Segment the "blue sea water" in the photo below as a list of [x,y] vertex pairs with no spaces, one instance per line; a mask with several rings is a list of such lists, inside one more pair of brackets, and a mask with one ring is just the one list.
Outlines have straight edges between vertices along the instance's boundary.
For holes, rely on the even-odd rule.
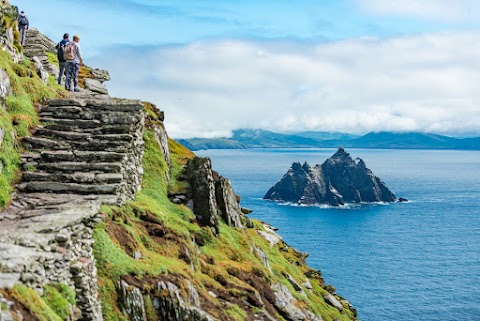
[[308,161],[311,165],[321,163],[334,153],[335,149],[279,149],[256,149],[252,150],[210,150],[197,152],[198,156],[210,156],[215,170],[232,180],[236,192],[242,196],[242,205],[254,210],[253,217],[267,222],[279,228],[279,233],[288,244],[310,255],[307,261],[313,267],[322,271],[326,282],[335,286],[338,293],[346,298],[357,308],[359,317],[362,321],[410,321],[414,320],[431,321],[480,320],[480,151],[387,150],[348,149],[352,157],[362,157],[374,174],[380,177],[397,196],[407,198],[412,202],[386,205],[367,205],[338,208],[304,207],[281,204],[261,199],[267,190],[279,180],[294,161]]

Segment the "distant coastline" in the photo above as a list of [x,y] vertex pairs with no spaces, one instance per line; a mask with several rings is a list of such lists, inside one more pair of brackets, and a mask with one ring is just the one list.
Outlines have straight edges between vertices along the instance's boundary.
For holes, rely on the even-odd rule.
[[409,132],[400,133],[392,132],[373,132],[360,136],[346,133],[332,132],[301,132],[293,134],[287,134],[279,133],[258,129],[240,129],[234,131],[231,138],[204,138],[178,139],[179,142],[191,150],[224,149],[274,148],[339,148],[337,147],[354,148],[385,149],[427,149],[450,150],[480,150],[480,137],[468,138],[462,138],[440,135],[431,133]]

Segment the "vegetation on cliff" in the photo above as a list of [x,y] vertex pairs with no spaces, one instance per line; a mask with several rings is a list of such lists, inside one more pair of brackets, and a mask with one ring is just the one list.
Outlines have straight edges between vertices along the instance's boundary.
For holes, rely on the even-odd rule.
[[12,191],[11,185],[15,178],[18,169],[20,146],[18,142],[20,137],[29,135],[29,130],[38,124],[38,118],[35,107],[41,103],[43,99],[57,97],[61,95],[63,91],[56,83],[52,76],[46,85],[37,74],[31,62],[27,58],[16,64],[12,59],[11,54],[6,51],[0,50],[0,66],[8,75],[10,83],[11,95],[6,96],[5,109],[0,107],[0,127],[4,132],[4,137],[3,142],[0,142],[0,208],[4,207],[7,203],[9,199],[9,195]]
[[[167,182],[166,175],[168,167],[150,130],[145,133],[146,146],[144,161],[145,174],[142,188],[135,200],[121,207],[104,207],[105,222],[100,224],[94,231],[95,242],[94,250],[99,276],[99,282],[105,320],[128,320],[125,311],[119,303],[121,299],[116,286],[121,279],[140,289],[147,307],[151,305],[153,298],[164,295],[156,287],[157,281],[166,280],[175,284],[185,291],[190,283],[198,292],[202,308],[210,315],[220,320],[254,320],[254,315],[264,310],[279,320],[285,319],[274,306],[274,294],[271,288],[272,284],[281,284],[294,294],[299,306],[306,308],[326,320],[351,320],[355,313],[346,306],[342,312],[328,304],[323,297],[329,294],[320,273],[309,268],[305,262],[305,255],[289,247],[282,241],[272,245],[257,232],[266,230],[262,222],[254,221],[254,229],[232,228],[221,222],[219,236],[215,237],[209,227],[202,227],[196,224],[194,214],[186,206],[173,204],[168,197],[169,188],[179,189],[178,184],[186,184],[180,179],[183,166],[194,154],[174,141],[169,142],[173,167],[170,186]],[[256,248],[267,255],[270,267],[266,266],[257,253]],[[312,288],[295,289],[293,284],[301,284],[306,282],[310,283]],[[148,320],[156,320],[154,309],[147,313]]]
[[[145,316],[142,320],[172,320],[168,313],[176,314],[176,319],[191,320],[295,320],[326,321],[355,319],[355,310],[345,301],[334,295],[334,288],[325,285],[320,272],[311,269],[305,264],[306,255],[291,248],[264,223],[243,218],[249,228],[230,226],[219,218],[219,226],[201,226],[198,217],[187,204],[175,204],[168,195],[189,195],[192,191],[186,173],[188,162],[196,156],[183,146],[163,135],[163,139],[159,141],[158,134],[164,133],[163,116],[152,104],[145,103],[146,129],[144,136],[145,151],[143,162],[144,173],[142,187],[134,199],[121,206],[102,206],[103,221],[93,231],[95,244],[93,250],[98,271],[98,284],[104,320],[138,320],[138,305],[131,304],[132,294],[142,301],[141,307]],[[40,123],[36,108],[46,99],[62,96],[64,91],[50,74],[47,84],[42,80],[31,61],[18,56],[19,63],[10,55],[21,51],[21,46],[16,50],[0,51],[0,65],[3,75],[2,83],[9,83],[0,108],[1,149],[0,184],[0,208],[7,205],[18,170],[21,148],[19,141]],[[72,279],[59,279],[75,287],[76,292],[65,284],[40,281],[34,286],[26,281],[21,273],[0,294],[14,305],[15,316],[22,315],[24,320],[71,320],[80,318],[83,287],[76,284],[86,281],[70,270],[81,270],[82,260],[93,265],[91,254],[91,224],[81,227],[88,231],[88,246],[81,248],[85,253],[73,264],[66,264]],[[45,243],[42,250],[67,256],[68,248]],[[80,79],[91,78],[95,70],[83,67]],[[16,19],[2,19],[10,28]],[[55,63],[55,55],[46,54],[51,62]],[[96,282],[92,296],[96,302]],[[33,270],[30,276],[39,275],[38,270]],[[232,189],[231,198],[236,199]],[[83,306],[82,313],[88,310]],[[168,149],[169,157],[164,154]]]

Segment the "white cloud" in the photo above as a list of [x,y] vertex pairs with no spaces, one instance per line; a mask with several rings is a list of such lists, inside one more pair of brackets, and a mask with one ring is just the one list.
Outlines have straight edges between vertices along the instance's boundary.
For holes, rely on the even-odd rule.
[[458,21],[468,19],[478,19],[480,16],[480,4],[478,0],[402,0],[398,1],[390,0],[356,0],[364,10],[370,13],[381,15],[403,16],[407,16],[447,21]]
[[406,131],[432,131],[440,133],[480,133],[480,51],[479,32],[424,35],[382,40],[369,38],[313,45],[297,43],[261,43],[234,41],[202,42],[183,46],[142,50],[118,50],[115,58],[97,62],[110,69],[114,79],[109,86],[113,95],[135,97],[153,101],[166,113],[166,125],[172,137],[227,136],[233,129],[245,127],[261,128],[279,131],[332,130],[360,133],[383,130]]

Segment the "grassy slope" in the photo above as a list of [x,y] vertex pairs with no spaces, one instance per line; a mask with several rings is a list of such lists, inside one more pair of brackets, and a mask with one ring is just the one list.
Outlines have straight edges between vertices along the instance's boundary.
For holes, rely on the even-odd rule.
[[[306,266],[303,256],[282,242],[272,247],[255,230],[264,228],[261,223],[254,221],[256,228],[247,230],[232,228],[222,224],[220,228],[220,236],[216,239],[208,228],[199,227],[195,222],[194,214],[184,206],[171,203],[167,196],[169,187],[166,182],[165,174],[167,167],[151,132],[147,132],[145,136],[146,146],[144,161],[145,172],[142,191],[138,193],[136,199],[122,207],[103,207],[106,221],[96,228],[94,234],[95,242],[94,251],[99,272],[99,280],[105,321],[126,320],[117,304],[117,295],[115,291],[115,283],[122,278],[142,288],[142,292],[154,295],[155,282],[162,279],[172,281],[178,285],[185,284],[187,280],[193,283],[200,294],[202,305],[209,313],[221,320],[251,320],[250,316],[264,307],[255,304],[255,289],[259,291],[265,302],[273,296],[267,284],[281,283],[287,286],[296,296],[301,306],[307,306],[328,321],[335,319],[348,320],[354,315],[349,309],[344,315],[325,303],[322,295],[325,291],[321,277],[309,279],[314,288],[312,293],[305,289],[307,296],[302,296],[295,291],[284,275],[289,272],[301,285],[305,280],[305,273],[315,275],[311,269]],[[185,183],[177,180],[181,175],[182,167],[193,154],[182,146],[170,140],[173,165],[170,188],[176,190],[186,188]],[[268,256],[273,272],[269,273],[261,261],[250,250],[255,247],[260,247]],[[227,310],[221,303],[221,297],[232,303]],[[142,256],[140,260],[135,260],[132,255],[139,250]],[[276,313],[270,303],[265,307],[272,315]],[[219,297],[213,298],[207,292],[213,291]],[[250,306],[245,301],[254,302]]]
[[9,201],[9,195],[12,191],[11,183],[17,178],[20,147],[19,139],[29,134],[29,130],[38,124],[38,117],[35,108],[45,98],[53,98],[61,95],[62,89],[57,85],[51,76],[48,84],[44,84],[38,76],[29,60],[24,60],[17,64],[12,61],[11,55],[7,52],[0,50],[0,68],[6,71],[9,76],[13,95],[6,98],[6,110],[0,107],[0,126],[5,132],[5,138],[0,148],[0,160],[3,168],[0,173],[0,208],[4,207]]

